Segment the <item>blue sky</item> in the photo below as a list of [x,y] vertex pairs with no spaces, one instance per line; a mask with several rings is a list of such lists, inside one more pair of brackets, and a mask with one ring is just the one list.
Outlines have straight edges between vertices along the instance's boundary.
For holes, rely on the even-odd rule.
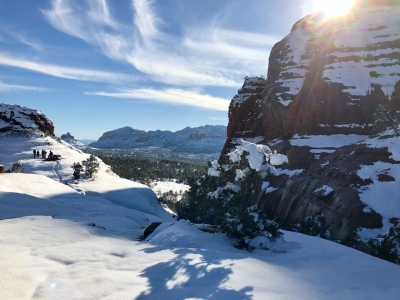
[[54,122],[56,136],[68,131],[79,139],[98,139],[103,132],[126,126],[146,130],[180,130],[187,126],[194,127],[205,125],[228,125],[228,104],[242,84],[244,76],[266,75],[270,48],[289,33],[292,26],[297,20],[314,11],[317,0],[137,0],[0,0],[0,102],[20,105],[40,110]]

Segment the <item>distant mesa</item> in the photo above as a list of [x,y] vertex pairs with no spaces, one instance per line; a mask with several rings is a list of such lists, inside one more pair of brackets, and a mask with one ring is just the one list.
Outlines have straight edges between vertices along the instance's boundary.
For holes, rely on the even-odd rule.
[[17,105],[13,105],[2,103],[0,103],[0,133],[7,134],[26,134],[30,132],[35,132],[39,131],[46,134],[54,135],[54,127],[52,121],[47,118],[43,113],[37,110],[24,107]]
[[158,130],[154,131],[148,131],[140,130],[129,127],[125,127],[106,132],[101,136],[97,142],[89,144],[90,147],[105,149],[125,149],[147,147],[157,147],[166,148],[172,151],[177,152],[202,153],[219,153],[222,149],[227,137],[226,132],[227,127],[222,125],[207,125],[194,128],[187,127],[181,130],[175,132]]

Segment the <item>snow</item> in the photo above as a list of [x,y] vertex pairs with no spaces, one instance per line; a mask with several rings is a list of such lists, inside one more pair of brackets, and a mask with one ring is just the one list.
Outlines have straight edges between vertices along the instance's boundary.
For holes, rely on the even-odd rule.
[[[254,239],[254,243],[261,243],[270,250],[257,250],[250,252],[233,248],[233,242],[221,233],[210,234],[184,220],[177,222],[159,205],[155,194],[148,187],[117,177],[102,161],[96,180],[82,179],[76,184],[72,177],[72,163],[86,159],[88,155],[64,143],[59,143],[48,137],[29,138],[0,138],[0,150],[2,162],[8,169],[14,161],[21,160],[27,173],[9,174],[0,174],[0,299],[355,299],[398,299],[399,290],[400,267],[347,247],[328,241],[292,232],[284,232],[283,238],[274,242]],[[32,158],[32,148],[51,150],[64,158],[59,162],[50,162]],[[136,240],[143,232],[143,228],[155,221],[165,222],[143,241]],[[398,169],[393,169],[393,173],[399,174]],[[375,172],[386,165],[376,167]]]
[[262,188],[262,190],[265,194],[270,193],[278,189],[279,188],[272,187],[270,186],[270,182],[263,182],[262,185],[261,190]]
[[[2,104],[0,102],[0,113],[6,116],[15,120],[16,121],[22,125],[15,125],[14,124],[13,129],[18,130],[20,130],[24,128],[31,128],[35,129],[39,127],[38,126],[31,118],[27,118],[26,115],[34,114],[37,115],[43,115],[40,111],[24,107],[22,107],[18,105]],[[1,127],[6,127],[5,125],[9,123],[4,124],[4,122],[0,124]],[[14,116],[11,115],[12,112],[14,112]]]
[[[171,191],[175,192],[179,194],[182,190],[182,193],[189,190],[189,185],[181,183],[177,183],[175,179],[174,179],[170,181],[156,181],[152,182],[151,187],[152,190],[157,194],[162,194]],[[178,201],[180,198],[178,194],[178,196]]]
[[209,176],[220,177],[221,171],[218,171],[219,165],[215,159],[212,163],[212,165],[208,170],[208,174]]
[[289,170],[291,169],[285,169],[277,168],[276,170],[277,172],[277,176],[284,174],[288,175],[290,179],[290,177],[295,176],[300,174],[305,170],[303,169],[295,169]]
[[[373,49],[377,46],[384,42],[390,42],[398,39],[398,33],[400,26],[400,22],[398,15],[400,12],[400,7],[396,6],[390,6],[384,7],[380,6],[376,8],[365,9],[349,22],[347,26],[342,27],[333,38],[335,46],[342,50],[329,54],[335,58],[350,59],[344,62],[337,60],[333,64],[327,65],[323,73],[323,77],[329,78],[326,82],[335,82],[342,83],[349,87],[345,91],[354,96],[366,95],[372,84],[380,84],[384,93],[390,98],[394,90],[394,84],[400,80],[400,74],[398,71],[398,60],[390,58],[400,50],[389,46],[385,49]],[[379,26],[377,20],[385,20],[385,26]],[[371,72],[376,72],[378,76],[371,77]],[[369,56],[374,57],[373,61],[366,59]],[[347,51],[347,49],[356,49],[361,51]],[[353,38],[356,34],[357,38]]]
[[269,160],[271,164],[275,166],[285,164],[283,163],[288,163],[288,159],[286,155],[278,154],[276,150],[275,149],[274,153],[269,155]]
[[[231,161],[234,162],[238,162],[243,154],[244,152],[249,154],[245,157],[248,159],[250,167],[256,171],[260,171],[262,167],[263,162],[265,161],[265,157],[272,154],[271,150],[265,145],[252,143],[242,140],[242,144],[237,146],[236,145],[236,149],[228,154]],[[276,155],[276,160],[281,160],[280,156]]]
[[[277,102],[287,107],[299,92],[312,68],[310,57],[322,54],[321,61],[330,62],[323,66],[322,76],[327,84],[336,83],[345,85],[343,91],[350,94],[351,100],[346,105],[358,105],[361,96],[365,96],[371,90],[373,85],[380,85],[385,95],[391,98],[395,85],[400,79],[398,55],[399,49],[395,42],[399,39],[400,19],[400,6],[359,7],[356,12],[347,16],[345,20],[326,21],[320,14],[314,13],[299,21],[289,35],[282,40],[279,55],[279,59],[275,59],[276,68],[280,70],[275,81],[280,87],[275,94]],[[315,50],[318,54],[313,53]]]
[[324,185],[314,190],[313,193],[322,195],[323,196],[327,196],[333,192],[334,190],[331,186],[327,185]]
[[[360,195],[360,199],[371,208],[386,218],[389,218],[400,215],[400,186],[398,183],[400,180],[400,165],[387,163],[378,161],[371,165],[361,166],[361,167],[357,174],[361,179],[371,179],[373,183],[362,189]],[[378,181],[378,174],[385,174],[393,177],[397,181]]]
[[[392,137],[383,139],[379,139],[379,137],[375,138],[372,138],[365,141],[367,145],[371,148],[388,148],[388,151],[392,154],[390,158],[396,161],[400,161],[400,137]],[[389,135],[391,130],[387,132]],[[387,133],[382,133],[385,134]]]

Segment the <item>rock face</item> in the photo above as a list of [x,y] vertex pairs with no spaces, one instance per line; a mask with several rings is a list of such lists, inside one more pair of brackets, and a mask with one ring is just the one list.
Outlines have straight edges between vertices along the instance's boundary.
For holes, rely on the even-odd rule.
[[[378,104],[390,104],[393,109],[400,109],[400,57],[399,53],[400,45],[400,17],[400,6],[369,6],[362,3],[343,19],[324,20],[323,14],[312,14],[297,22],[293,27],[291,33],[273,47],[269,61],[268,82],[263,94],[264,137],[271,139],[298,134],[368,133],[368,125],[372,123],[372,115]],[[395,1],[385,1],[390,4]]]
[[61,135],[61,137],[60,138],[71,145],[77,148],[82,148],[86,146],[74,138],[68,131],[66,134]]
[[242,88],[238,90],[238,93],[232,100],[229,107],[229,115],[228,113],[229,121],[227,131],[227,142],[224,146],[222,153],[226,153],[237,145],[241,139],[253,142],[259,142],[263,140],[263,122],[261,104],[261,99],[262,93],[265,87],[266,81],[263,77],[246,77]]
[[20,132],[26,130],[39,130],[50,135],[54,135],[54,127],[52,122],[43,114],[37,110],[24,107],[18,105],[0,104],[0,133],[13,132]]
[[[221,159],[241,139],[266,144],[281,153],[289,155],[289,165],[270,181],[275,190],[261,195],[259,205],[274,219],[282,223],[293,224],[304,220],[309,216],[324,216],[330,231],[330,238],[345,241],[355,238],[357,230],[374,232],[370,237],[388,233],[389,220],[400,218],[400,201],[395,203],[391,212],[385,213],[368,205],[365,195],[383,181],[393,184],[387,187],[396,195],[395,182],[400,178],[393,175],[400,161],[396,147],[389,147],[390,143],[399,144],[400,139],[391,132],[371,142],[369,135],[373,128],[374,114],[381,103],[393,112],[400,109],[400,1],[387,0],[367,1],[360,0],[347,17],[327,20],[321,14],[312,14],[298,21],[287,36],[273,47],[270,55],[267,79],[257,78],[246,78],[243,87],[232,100],[229,111],[228,138],[221,154]],[[387,168],[376,168],[370,179],[362,176],[359,171],[365,166],[377,166],[383,163]],[[327,138],[338,143],[330,146],[316,142]],[[341,144],[340,140],[348,140]]]
[[102,149],[125,148],[154,147],[162,147],[178,152],[201,153],[217,153],[221,151],[226,139],[226,126],[214,126],[209,125],[195,128],[186,127],[182,130],[174,132],[157,130],[158,131],[146,131],[134,129],[130,127],[125,127],[104,133],[97,142],[92,143],[88,146]]

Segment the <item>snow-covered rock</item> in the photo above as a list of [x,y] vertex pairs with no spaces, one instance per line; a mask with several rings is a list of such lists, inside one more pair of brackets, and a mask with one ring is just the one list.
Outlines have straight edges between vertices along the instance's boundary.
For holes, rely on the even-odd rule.
[[0,134],[8,133],[9,135],[14,133],[14,135],[19,133],[26,132],[40,131],[47,134],[54,135],[54,127],[52,122],[41,112],[37,110],[19,106],[20,105],[13,105],[2,103],[0,103]]
[[[322,14],[314,13],[298,21],[293,27],[290,33],[273,47],[269,59],[268,75],[266,80],[246,78],[243,87],[232,100],[229,112],[228,137],[219,161],[243,140],[268,145],[274,152],[288,155],[289,163],[276,172],[278,176],[273,183],[275,190],[262,194],[259,203],[269,215],[283,223],[295,224],[299,220],[305,221],[308,216],[324,215],[330,228],[330,238],[342,241],[353,240],[359,238],[364,242],[369,238],[380,238],[389,233],[394,221],[400,218],[400,204],[397,187],[399,179],[395,172],[400,159],[398,130],[388,130],[375,138],[370,137],[374,124],[374,115],[379,104],[385,105],[393,111],[400,111],[400,17],[400,2],[391,0],[367,1],[359,0],[350,13],[342,18],[325,19]],[[273,156],[272,160],[283,160],[278,156]],[[242,96],[245,90],[249,97]],[[383,163],[387,166],[378,170]],[[264,186],[266,192],[270,187]]]

